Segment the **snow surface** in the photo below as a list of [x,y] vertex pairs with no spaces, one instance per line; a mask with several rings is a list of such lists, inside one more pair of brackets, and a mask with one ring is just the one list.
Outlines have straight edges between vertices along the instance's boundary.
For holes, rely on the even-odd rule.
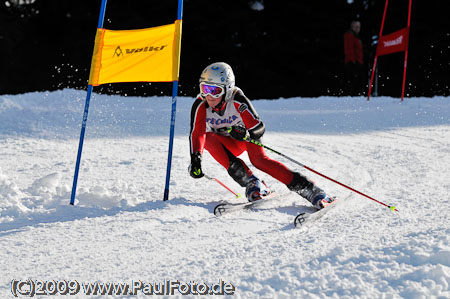
[[[300,211],[310,208],[308,203],[269,176],[253,169],[283,196],[260,209],[216,217],[212,213],[214,206],[223,200],[240,201],[217,183],[206,179],[194,180],[188,175],[189,153],[188,136],[191,98],[178,98],[175,138],[169,202],[162,202],[166,168],[171,104],[170,97],[125,97],[94,94],[91,103],[78,185],[76,206],[70,206],[69,202],[85,97],[85,91],[64,90],[52,92],[0,96],[0,298],[13,298],[10,288],[11,279],[58,280],[76,280],[80,282],[162,282],[166,280],[213,284],[221,280],[234,285],[236,298],[325,298],[450,298],[450,203],[450,98],[407,98],[402,104],[399,99],[380,97],[367,102],[361,97],[340,97],[300,98],[253,101],[254,105],[268,127],[263,143],[306,165],[383,202],[395,205],[400,212],[395,212],[320,177],[274,154],[268,154],[310,177],[329,193],[348,200],[308,228],[294,229],[293,219]],[[206,152],[204,156],[204,171],[239,192],[244,192]],[[81,290],[76,297],[87,298]]]

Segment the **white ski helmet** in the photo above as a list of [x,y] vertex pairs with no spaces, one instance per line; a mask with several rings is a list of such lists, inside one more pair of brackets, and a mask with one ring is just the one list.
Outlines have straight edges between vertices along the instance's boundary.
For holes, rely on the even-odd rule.
[[223,86],[225,90],[225,100],[228,100],[232,95],[234,90],[235,84],[235,77],[232,68],[227,63],[221,62],[216,62],[206,67],[201,74],[199,82],[203,83],[201,82]]

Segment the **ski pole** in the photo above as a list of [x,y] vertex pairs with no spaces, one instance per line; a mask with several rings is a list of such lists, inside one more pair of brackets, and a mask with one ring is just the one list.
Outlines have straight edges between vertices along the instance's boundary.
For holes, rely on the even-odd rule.
[[327,176],[291,158],[269,147],[264,145],[258,141],[251,138],[247,136],[243,139],[246,141],[262,147],[285,158],[294,163],[310,171],[331,181],[356,193],[367,198],[372,200],[386,207],[387,207],[393,211],[397,211],[398,213],[398,209],[394,206],[388,205],[375,199],[375,198],[369,196],[342,183]]
[[240,198],[242,194],[234,192],[233,190],[228,187],[222,182],[216,178],[211,177],[205,174],[204,173],[204,177],[210,180],[213,180],[220,184],[222,186],[229,191],[234,194],[236,198]]

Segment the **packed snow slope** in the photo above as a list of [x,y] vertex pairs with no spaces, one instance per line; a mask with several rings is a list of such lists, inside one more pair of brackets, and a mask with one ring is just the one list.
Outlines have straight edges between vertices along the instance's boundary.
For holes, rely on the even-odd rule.
[[[191,98],[179,98],[178,103],[169,201],[162,202],[165,180],[171,105],[170,97],[147,98],[93,95],[90,107],[75,206],[69,205],[85,97],[85,91],[64,90],[55,92],[0,96],[0,298],[12,298],[12,280],[99,282],[130,283],[134,281],[157,284],[166,280],[210,285],[221,281],[234,285],[236,298],[449,298],[450,270],[450,98],[406,98],[404,102],[384,97],[371,99],[342,97],[298,98],[253,101],[254,105],[268,128],[262,143],[310,167],[385,203],[395,205],[400,212],[395,212],[312,173],[273,153],[268,154],[312,179],[329,193],[345,200],[325,217],[302,229],[294,229],[293,221],[298,212],[310,209],[309,203],[266,174],[253,170],[280,194],[279,198],[257,209],[216,217],[212,213],[214,206],[223,201],[242,202],[214,181],[192,179],[186,171],[190,160],[188,139]],[[222,181],[235,191],[243,193],[242,188],[229,178],[226,171],[205,151],[203,166],[204,172]],[[87,298],[82,288],[73,298]]]

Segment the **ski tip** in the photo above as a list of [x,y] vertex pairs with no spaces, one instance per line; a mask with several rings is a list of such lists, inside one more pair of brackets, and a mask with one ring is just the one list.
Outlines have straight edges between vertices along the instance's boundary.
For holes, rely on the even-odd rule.
[[299,228],[302,226],[305,221],[305,217],[306,213],[302,212],[304,213],[301,213],[295,217],[294,222],[294,227]]
[[239,193],[237,193],[236,196],[237,200],[239,198],[241,198],[241,194]]
[[224,206],[226,205],[224,204],[221,204],[217,205],[214,209],[214,215],[216,216],[220,216],[224,214],[225,210]]

